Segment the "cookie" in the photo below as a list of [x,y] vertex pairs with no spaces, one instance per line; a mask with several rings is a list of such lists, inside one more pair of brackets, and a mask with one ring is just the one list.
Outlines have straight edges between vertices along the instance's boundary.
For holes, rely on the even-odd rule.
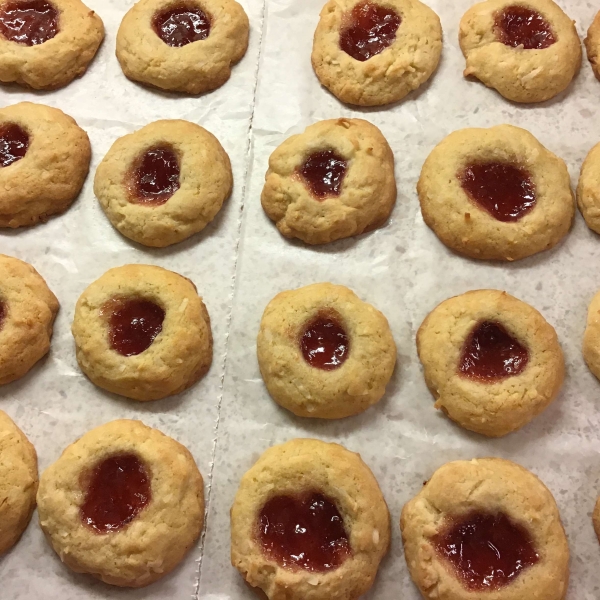
[[79,0],[0,0],[0,81],[6,83],[14,82],[34,89],[51,90],[65,86],[74,79],[84,74],[95,55],[104,37],[104,26],[99,16]]
[[583,340],[583,355],[586,363],[593,374],[600,380],[600,291],[592,299],[589,306],[587,318],[587,322]]
[[38,474],[37,455],[35,449],[24,434],[11,419],[7,414],[0,410],[0,556],[16,544],[29,523],[36,504],[36,494],[38,486]]
[[312,66],[321,84],[343,102],[363,106],[379,106],[399,101],[412,91],[418,88],[429,79],[438,66],[442,49],[442,30],[439,18],[433,10],[417,0],[379,0],[375,3],[368,0],[329,0],[321,10],[320,19],[314,35],[312,55]]
[[403,507],[400,524],[406,561],[412,578],[424,599],[447,600],[469,600],[487,598],[498,600],[564,600],[569,578],[569,548],[556,503],[551,493],[537,477],[523,467],[510,461],[497,458],[483,458],[448,463],[439,468],[416,496]]
[[0,109],[0,189],[4,190],[0,198],[0,227],[15,228],[45,222],[52,215],[64,212],[79,195],[88,173],[91,156],[91,148],[88,136],[77,124],[74,119],[57,109],[48,106],[26,102],[23,102]]
[[589,61],[596,77],[600,80],[600,12],[598,12],[594,20],[587,33],[587,37],[584,41],[586,48]]
[[553,247],[568,233],[574,216],[574,200],[570,185],[570,178],[565,162],[545,148],[528,131],[509,125],[501,125],[487,129],[463,129],[450,134],[434,148],[423,166],[418,184],[418,193],[424,220],[444,244],[456,252],[472,258],[513,261],[524,258]]
[[396,200],[396,184],[394,176],[394,158],[391,148],[378,128],[364,120],[343,118],[321,121],[311,125],[301,134],[290,137],[271,154],[261,199],[262,205],[269,218],[273,220],[281,234],[289,238],[297,238],[309,244],[322,244],[364,233],[383,225],[390,215]]
[[157,430],[133,420],[116,420],[91,430],[66,448],[58,460],[42,473],[37,498],[40,525],[47,539],[64,564],[76,572],[90,574],[106,583],[123,587],[143,587],[160,579],[174,569],[192,547],[202,531],[204,516],[204,494],[202,477],[190,452],[181,444]]
[[591,149],[582,165],[577,190],[577,200],[578,206],[589,228],[595,232],[600,234],[600,144],[598,144]]
[[208,312],[194,285],[189,279],[160,267],[145,265],[125,265],[108,271],[85,290],[77,302],[72,328],[79,366],[92,382],[105,390],[139,401],[154,400],[182,392],[206,374],[212,362],[212,336]]
[[0,254],[0,384],[5,384],[16,380],[23,376],[43,357],[48,353],[53,330],[53,324],[59,308],[58,300],[50,290],[44,280],[31,265],[16,258]]
[[448,299],[435,308],[425,319],[417,333],[417,346],[419,357],[423,365],[425,381],[436,400],[435,406],[464,428],[492,437],[503,436],[524,426],[545,409],[555,398],[561,389],[565,372],[564,358],[554,329],[536,309],[506,293],[496,290],[476,290]]
[[116,53],[123,72],[129,79],[165,90],[197,94],[213,90],[223,85],[230,78],[232,65],[240,61],[248,47],[249,27],[248,18],[242,6],[233,0],[189,0],[184,3],[173,0],[139,0],[125,15],[118,31]]
[[329,283],[318,283],[294,290],[282,292],[273,298],[264,311],[257,340],[257,353],[260,370],[267,389],[272,397],[278,404],[299,416],[332,419],[347,417],[362,412],[380,400],[392,375],[396,360],[396,347],[387,320],[384,315],[368,303],[361,301],[349,288]]
[[369,468],[358,455],[339,445],[311,439],[296,439],[267,449],[242,479],[231,510],[231,561],[250,585],[263,590],[269,600],[330,600],[334,599],[354,600],[371,588],[381,560],[388,550],[390,539],[390,519],[388,509],[377,482]]
[[592,520],[594,529],[600,543],[600,496],[596,502],[592,516]]
[[473,76],[511,101],[521,103],[534,103],[548,100],[565,90],[580,69],[582,57],[581,45],[574,23],[553,0],[529,0],[525,3],[508,0],[488,0],[474,5],[465,14],[460,22],[459,42],[466,61],[465,77]]
[[231,193],[233,182],[229,157],[217,139],[205,129],[191,122],[180,120],[160,120],[152,123],[133,133],[118,139],[99,165],[95,176],[94,191],[111,223],[121,234],[138,243],[154,247],[163,247],[179,242],[204,229],[214,218]]

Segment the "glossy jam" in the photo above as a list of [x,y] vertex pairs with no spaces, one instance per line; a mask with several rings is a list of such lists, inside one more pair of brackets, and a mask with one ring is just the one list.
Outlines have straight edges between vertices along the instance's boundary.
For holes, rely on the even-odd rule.
[[536,194],[535,187],[529,175],[525,170],[508,163],[491,163],[473,164],[469,166],[458,176],[464,190],[473,201],[500,222],[516,222],[533,209],[536,203]]
[[102,313],[107,319],[109,327],[109,341],[111,348],[124,356],[138,355],[147,350],[161,331],[165,313],[163,309],[151,301],[140,299],[115,299],[108,302],[102,309]]
[[85,497],[84,502],[80,509],[81,518],[84,524],[99,533],[106,533],[119,530],[132,521],[144,508],[151,501],[151,491],[150,478],[145,467],[135,454],[118,454],[104,460],[95,467],[92,472],[83,477],[82,486],[85,490]]
[[349,55],[359,61],[365,61],[383,51],[395,41],[397,32],[402,20],[399,14],[392,10],[367,1],[357,4],[347,16],[340,32],[340,48]]
[[0,302],[0,330],[2,329],[6,316],[7,310],[5,302],[1,301]]
[[313,196],[322,201],[326,198],[339,196],[344,178],[347,170],[347,162],[332,150],[317,152],[310,155],[299,169],[301,177]]
[[59,13],[53,5],[43,0],[15,0],[4,5],[0,10],[0,34],[5,38],[10,41],[29,46],[39,45],[55,37],[58,32]]
[[7,167],[24,157],[29,147],[29,136],[27,132],[17,124],[9,123],[0,126],[0,167]]
[[291,569],[303,569],[316,572],[325,572],[339,567],[350,554],[350,546],[342,518],[333,502],[318,492],[314,491],[295,496],[275,496],[266,503],[261,511],[258,526],[258,537],[266,554],[282,566]]
[[526,348],[510,335],[500,323],[485,320],[476,326],[467,339],[463,348],[459,366],[459,372],[469,378],[489,382],[497,381],[520,374],[526,368],[529,358],[529,354]]
[[325,311],[320,313],[307,324],[300,339],[300,347],[305,361],[311,366],[322,370],[329,371],[339,368],[347,359],[349,351],[349,340],[337,314],[332,311]]
[[457,574],[467,588],[474,591],[496,590],[505,586],[517,577],[525,569],[537,563],[539,559],[527,530],[522,526],[513,522],[505,513],[491,514],[480,512],[472,512],[464,517],[451,522],[446,529],[432,539],[438,553],[451,564]]
[[538,12],[522,6],[507,6],[495,15],[495,30],[497,39],[505,45],[513,47],[523,46],[524,49],[543,49],[547,48],[556,42],[551,26]]
[[150,206],[159,206],[165,204],[180,187],[180,168],[178,159],[172,148],[165,146],[158,146],[149,149],[139,158],[131,176],[130,189],[130,201]]
[[206,39],[210,35],[211,24],[208,15],[202,11],[199,7],[195,6],[180,5],[176,7],[172,7],[157,13],[153,19],[153,28],[157,35],[168,45],[172,47],[182,47],[188,44]]

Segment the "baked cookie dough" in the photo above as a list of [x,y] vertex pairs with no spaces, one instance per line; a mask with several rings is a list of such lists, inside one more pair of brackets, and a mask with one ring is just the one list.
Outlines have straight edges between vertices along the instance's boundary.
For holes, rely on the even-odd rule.
[[390,518],[386,503],[371,471],[358,455],[339,445],[310,439],[295,439],[267,450],[242,479],[231,510],[231,561],[250,585],[263,590],[269,600],[354,600],[371,588],[381,560],[388,550],[390,539]]
[[600,380],[600,291],[592,299],[588,309],[587,322],[583,340],[583,356],[591,372]]
[[447,247],[470,258],[514,261],[554,247],[568,232],[574,216],[574,200],[570,185],[570,177],[564,161],[542,146],[534,136],[525,130],[509,125],[501,125],[488,129],[471,128],[453,132],[435,147],[423,166],[418,184],[418,192],[424,221]]
[[488,0],[474,5],[465,14],[460,22],[459,41],[466,60],[465,77],[473,76],[511,101],[522,103],[533,103],[548,100],[566,89],[580,68],[582,57],[581,44],[574,23],[553,0]]
[[0,109],[0,196],[0,227],[18,228],[46,221],[50,216],[65,211],[80,193],[88,173],[91,156],[91,148],[88,136],[77,124],[75,120],[58,109],[28,102],[23,102]]
[[594,509],[592,517],[593,526],[597,537],[600,543],[600,497],[598,497]]
[[85,290],[76,305],[72,331],[75,340],[77,360],[82,370],[93,383],[106,390],[139,401],[154,400],[182,392],[206,374],[212,362],[212,336],[208,312],[193,283],[187,278],[157,266],[141,265],[125,265],[108,271]]
[[249,34],[249,21],[244,9],[234,0],[139,0],[125,15],[118,31],[116,53],[123,72],[129,79],[170,91],[197,94],[213,90],[223,85],[230,78],[232,65],[240,61],[247,49]]
[[0,555],[9,550],[19,539],[29,524],[36,503],[35,499],[38,485],[38,474],[37,455],[35,449],[24,434],[16,425],[7,414],[0,410]]
[[277,403],[299,416],[332,419],[347,417],[362,412],[380,400],[392,375],[396,360],[396,348],[387,320],[384,315],[368,303],[361,301],[349,288],[329,283],[318,283],[294,290],[282,292],[273,298],[264,311],[257,340],[257,353],[260,370],[267,389]]
[[118,139],[99,165],[95,176],[94,191],[111,223],[120,233],[138,243],[154,247],[164,247],[181,241],[202,230],[212,221],[231,192],[233,181],[229,157],[217,139],[201,126],[182,120],[160,120],[152,123],[133,133]]
[[62,87],[83,74],[94,57],[104,37],[104,26],[100,17],[79,0],[0,0],[0,81],[6,83],[16,83],[36,89],[50,90]]
[[600,80],[600,12],[598,12],[594,20],[587,33],[587,37],[584,42],[587,50],[587,55],[593,70],[596,77]]
[[50,290],[44,280],[31,265],[16,258],[0,254],[0,384],[5,384],[21,378],[44,356],[48,353],[53,330],[53,323],[59,308],[58,300]]
[[438,66],[442,49],[442,30],[439,18],[433,10],[418,0],[329,0],[322,9],[313,40],[312,62],[313,68],[321,84],[343,102],[354,105],[373,106],[389,104],[400,100],[427,81]]
[[503,436],[522,427],[545,409],[556,397],[563,383],[565,371],[564,358],[554,329],[536,309],[504,292],[493,290],[476,290],[445,300],[427,316],[417,333],[417,346],[419,357],[423,365],[425,381],[436,400],[435,406],[464,428],[492,437]]
[[580,210],[589,228],[595,232],[600,234],[600,144],[596,144],[589,152],[582,166],[577,191],[577,202]]
[[448,463],[439,468],[416,496],[403,507],[400,524],[406,561],[412,578],[425,599],[446,600],[469,600],[485,598],[496,600],[564,600],[569,578],[569,548],[556,503],[551,493],[535,475],[513,462],[497,458],[483,458]]
[[192,547],[202,531],[204,516],[204,494],[202,477],[190,452],[181,444],[157,430],[133,420],[117,420],[93,429],[65,449],[59,459],[42,473],[37,499],[40,524],[49,542],[64,564],[76,572],[90,574],[106,583],[124,587],[143,587],[163,577],[174,569]]

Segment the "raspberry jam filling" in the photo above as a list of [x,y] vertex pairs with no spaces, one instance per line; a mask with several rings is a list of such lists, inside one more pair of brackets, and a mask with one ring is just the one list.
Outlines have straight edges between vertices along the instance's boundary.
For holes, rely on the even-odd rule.
[[438,554],[450,563],[457,575],[468,589],[474,591],[488,591],[500,589],[513,581],[521,572],[539,561],[539,556],[535,549],[529,532],[522,526],[514,522],[505,513],[492,514],[474,511],[461,518],[450,521],[447,527],[431,539]]
[[133,520],[147,505],[151,499],[151,488],[149,475],[144,465],[135,454],[118,454],[105,459],[95,466],[93,470],[84,477],[87,481],[82,481],[82,486],[86,490],[84,502],[80,509],[81,518],[84,524],[101,534],[120,530]]
[[312,153],[301,166],[298,171],[302,180],[314,197],[318,200],[323,200],[329,197],[336,197],[340,195],[342,185],[347,169],[347,161],[340,157],[333,149],[324,151]]
[[0,34],[5,38],[10,41],[29,46],[39,45],[55,37],[59,30],[59,13],[53,5],[43,0],[16,0],[3,5],[0,11]]
[[535,186],[529,173],[522,168],[506,163],[489,162],[480,164],[470,164],[458,177],[463,189],[472,201],[486,211],[497,220],[503,222],[514,222],[520,219],[534,208],[537,200]]
[[487,382],[497,381],[520,374],[526,367],[529,359],[528,350],[509,334],[500,323],[491,321],[483,321],[476,326],[465,341],[459,364],[459,372],[468,378]]
[[525,49],[546,49],[555,43],[556,39],[550,25],[540,13],[522,6],[514,5],[505,8],[497,13],[495,17],[495,32],[497,40],[505,45],[513,47],[521,46]]
[[346,16],[340,32],[340,48],[354,59],[363,62],[380,53],[390,46],[396,39],[397,31],[402,21],[401,16],[393,10],[367,1],[357,4]]
[[131,202],[148,206],[159,206],[166,203],[180,187],[180,166],[176,154],[170,146],[157,146],[149,149],[139,158],[130,176],[129,190]]
[[29,135],[23,128],[16,124],[12,123],[0,125],[0,167],[7,167],[24,157],[29,147]]
[[323,311],[306,324],[300,339],[300,348],[306,362],[312,367],[327,371],[338,369],[346,360],[349,352],[349,340],[345,330],[340,322],[340,316],[334,311]]
[[2,301],[0,301],[0,330],[1,330],[4,324],[6,318],[7,310],[6,303]]
[[292,570],[301,569],[316,572],[325,572],[339,567],[351,553],[349,542],[342,518],[334,502],[316,490],[296,495],[282,495],[271,498],[263,507],[260,513],[258,523],[258,537],[266,555],[277,562],[281,566]]
[[160,37],[163,42],[172,47],[182,47],[194,42],[204,40],[209,36],[211,28],[211,23],[208,15],[197,6],[188,6],[184,4],[179,6],[171,7],[159,12],[154,17],[152,23],[155,33]]

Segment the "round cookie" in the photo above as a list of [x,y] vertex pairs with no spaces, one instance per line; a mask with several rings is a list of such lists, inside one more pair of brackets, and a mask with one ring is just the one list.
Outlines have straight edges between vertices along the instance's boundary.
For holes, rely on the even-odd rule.
[[365,120],[340,118],[318,122],[310,126],[301,134],[288,138],[271,154],[261,198],[263,208],[283,236],[290,238],[297,238],[309,244],[322,244],[364,233],[380,226],[388,219],[396,200],[396,184],[394,174],[394,159],[392,151],[379,129]]
[[586,39],[584,41],[586,48],[589,61],[590,62],[596,78],[600,80],[600,12],[598,12],[592,24],[588,30]]
[[44,280],[31,265],[18,259],[0,254],[0,384],[5,384],[21,378],[44,356],[48,353],[53,330],[53,323],[59,308],[58,300],[50,290]]
[[591,149],[582,165],[577,190],[577,202],[580,210],[589,228],[595,232],[600,234],[600,143]]
[[592,516],[592,520],[594,529],[600,543],[600,496],[596,502]]
[[555,399],[563,383],[565,371],[564,358],[554,329],[536,309],[504,292],[493,290],[476,290],[445,300],[427,316],[417,332],[417,347],[427,385],[437,401],[435,406],[464,428],[492,437],[499,437],[521,428],[539,414]]
[[349,288],[329,283],[318,283],[294,290],[282,292],[273,298],[264,311],[257,340],[257,354],[260,370],[267,389],[275,402],[299,416],[334,419],[355,415],[365,410],[380,400],[392,375],[396,361],[396,347],[387,320],[384,315],[368,303],[361,301]]
[[42,473],[37,499],[40,525],[49,542],[64,564],[76,572],[90,574],[106,583],[124,587],[143,587],[163,577],[174,569],[192,547],[202,531],[204,516],[204,494],[202,477],[190,452],[181,444],[157,430],[133,420],[117,420],[93,429],[66,448],[58,460]]
[[129,79],[169,91],[198,94],[216,89],[229,80],[232,65],[240,61],[247,49],[249,34],[248,18],[242,6],[233,0],[139,0],[125,15],[118,31],[116,53],[123,72]]
[[64,86],[83,74],[94,57],[104,37],[104,26],[99,16],[79,0],[0,0],[0,81],[6,83],[13,82],[36,89],[53,90]]
[[587,322],[583,340],[583,355],[586,363],[593,374],[600,380],[600,291],[592,299],[589,306],[587,318]]
[[35,449],[24,434],[16,425],[7,414],[0,410],[0,499],[0,555],[9,550],[19,539],[29,524],[36,503],[35,499],[38,486],[38,474],[37,455]]
[[400,100],[427,81],[438,66],[442,49],[442,30],[439,18],[433,10],[417,0],[329,0],[321,10],[320,19],[314,35],[312,55],[312,66],[321,84],[343,102],[354,105],[375,106],[389,104]]
[[423,166],[418,184],[418,192],[424,221],[447,247],[470,258],[512,261],[521,259],[553,247],[568,233],[574,216],[574,200],[570,185],[570,178],[565,162],[545,148],[528,131],[509,125],[501,125],[488,129],[471,128],[453,132],[435,147]]
[[358,455],[339,445],[310,439],[297,439],[267,449],[242,479],[231,510],[231,562],[251,586],[262,589],[269,600],[328,600],[335,599],[354,600],[371,588],[381,560],[388,550],[390,539],[390,518],[386,503],[371,471]]
[[465,77],[473,76],[511,101],[522,103],[530,103],[546,101],[565,90],[580,69],[582,57],[581,45],[574,23],[553,0],[488,0],[474,5],[465,14],[460,22],[459,42],[466,61]]
[[510,461],[497,458],[483,458],[448,463],[439,468],[416,496],[403,507],[400,523],[406,561],[412,578],[424,599],[447,600],[479,600],[484,597],[496,600],[564,600],[569,578],[569,548],[556,503],[551,493],[537,477],[523,467]]
[[88,136],[77,124],[75,120],[58,109],[28,102],[23,102],[0,109],[0,189],[4,190],[0,198],[0,227],[18,228],[46,221],[50,216],[65,211],[80,193],[88,173],[91,156],[91,148]]
[[78,362],[82,370],[93,383],[106,390],[139,401],[154,400],[182,392],[206,374],[212,362],[212,336],[208,312],[194,285],[189,279],[160,267],[145,265],[125,265],[108,271],[85,290],[77,302],[72,328]]
[[138,243],[154,247],[163,247],[179,242],[204,229],[213,219],[231,193],[233,181],[229,157],[217,139],[208,131],[196,124],[182,120],[160,120],[152,123],[133,133],[120,138],[115,142],[98,167],[94,182],[94,191],[111,223],[120,233]]

